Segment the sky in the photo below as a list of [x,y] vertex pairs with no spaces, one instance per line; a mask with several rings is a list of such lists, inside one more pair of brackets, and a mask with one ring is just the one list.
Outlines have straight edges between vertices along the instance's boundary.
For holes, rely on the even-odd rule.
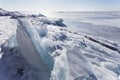
[[120,11],[120,0],[0,0],[0,7],[7,10],[11,10],[24,11]]

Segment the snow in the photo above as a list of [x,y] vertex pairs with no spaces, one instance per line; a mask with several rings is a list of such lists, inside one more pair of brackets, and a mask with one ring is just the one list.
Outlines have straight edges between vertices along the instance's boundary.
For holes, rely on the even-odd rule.
[[[12,19],[11,16],[1,16],[0,19],[0,73],[0,80],[55,80],[120,80],[120,40],[119,35],[120,29],[117,20],[119,21],[119,12],[76,12],[78,13],[71,12],[65,13],[67,12],[60,12],[55,14],[54,16],[57,14],[57,18],[39,17],[38,16],[34,17],[28,16],[20,17]],[[15,15],[20,12],[15,12],[17,13],[12,15]],[[64,19],[58,19],[58,17],[62,18]],[[0,12],[0,13],[4,13],[5,12]],[[109,21],[111,22],[109,25]]]
[[0,17],[0,33],[1,31],[0,40],[0,44],[2,44],[6,42],[6,40],[10,38],[12,34],[15,34],[16,33],[17,25],[17,21],[13,20],[12,20],[8,17]]
[[76,28],[76,29],[85,33],[87,33],[96,37],[101,37],[105,39],[108,39],[113,41],[120,42],[120,38],[118,37],[120,33],[120,29],[119,26],[120,26],[119,22],[120,16],[119,17],[120,12],[118,11],[112,12],[108,11],[110,12],[105,11],[107,12],[98,11],[94,12],[56,12],[48,14],[45,15],[49,17],[59,18],[63,18],[65,23],[66,23],[66,25],[72,28]]
[[[108,70],[103,67],[101,68],[95,66],[92,68],[94,68],[93,72],[94,72],[96,76],[97,74],[97,79],[102,80],[117,80],[117,75],[114,73]],[[108,78],[108,76],[109,76],[109,77]]]
[[[54,75],[51,76],[56,80],[73,80],[75,79],[82,80],[83,78],[83,77],[90,73],[91,75],[91,72],[93,76],[92,77],[95,76],[94,79],[92,79],[90,77],[87,79],[92,80],[97,79],[98,80],[115,80],[119,79],[117,75],[120,73],[116,72],[116,68],[119,71],[117,67],[117,63],[118,64],[120,64],[119,59],[120,61],[120,57],[119,52],[117,52],[114,51],[106,47],[101,45],[101,43],[103,43],[110,46],[115,46],[112,44],[116,44],[119,45],[119,40],[120,40],[118,36],[119,36],[119,32],[113,31],[115,28],[116,27],[111,28],[111,26],[104,26],[106,29],[105,31],[104,28],[101,28],[101,31],[104,30],[103,32],[107,31],[106,30],[110,30],[110,32],[105,32],[109,34],[111,39],[108,40],[108,36],[106,39],[107,34],[102,34],[103,35],[99,37],[99,36],[92,35],[93,39],[94,38],[98,41],[100,41],[100,44],[97,43],[84,38],[83,35],[91,36],[91,34],[87,34],[92,32],[91,31],[97,29],[94,33],[95,34],[101,35],[101,33],[98,32],[98,30],[100,26],[95,25],[95,28],[93,24],[90,28],[90,24],[84,23],[84,25],[80,24],[78,25],[82,27],[83,28],[77,27],[76,29],[72,30],[70,30],[74,28],[73,27],[69,27],[67,30],[65,29],[64,28],[62,33],[68,34],[67,35],[68,38],[67,41],[65,39],[65,44],[63,41],[65,49],[68,49],[69,53],[66,58],[67,58],[68,65],[69,64],[73,66],[69,66],[69,74],[67,74],[66,77],[68,77],[67,79],[63,78],[65,79],[60,78],[58,79],[58,77],[60,73],[62,74],[65,72],[61,71],[61,72],[56,68],[60,68],[61,70],[61,67],[57,66],[61,63],[56,60],[59,59],[61,61],[58,56],[58,58],[55,60],[58,62],[55,62],[54,68],[52,72]],[[75,50],[70,51],[71,50],[71,46],[72,48],[76,43],[78,47],[79,45],[80,50],[79,53],[76,53],[77,54],[81,53],[81,57],[82,55],[87,62],[79,67],[79,63],[74,64],[72,61],[70,64],[70,60],[72,59],[76,59],[73,61],[77,62],[77,61],[81,62],[80,61],[73,57],[76,54],[73,52],[74,54],[69,61],[68,59],[72,53],[70,53]],[[81,72],[85,72],[85,70],[83,69],[77,69],[79,68],[83,68],[87,69],[88,66],[88,70],[85,75],[83,75],[82,74],[83,73],[78,73],[78,77],[77,75],[77,71]],[[71,26],[75,26],[73,20],[71,19],[73,21],[69,21],[67,24]],[[65,17],[61,16],[60,14],[60,18],[63,17],[66,21],[67,22],[69,20]],[[111,69],[107,68],[108,67],[103,66],[103,62],[105,66],[106,65],[108,64]],[[83,31],[85,31],[90,29],[93,28],[90,32],[89,30],[87,33]],[[111,32],[116,33],[112,35],[109,33]],[[98,67],[100,69],[96,70],[96,68],[94,66]],[[88,26],[86,29],[84,29],[85,25]],[[116,46],[117,49],[118,47],[118,51],[119,51],[119,47]],[[60,30],[55,29],[57,31],[53,31],[55,32]],[[52,28],[54,30],[54,27],[49,27]],[[80,77],[79,77],[81,74],[83,76]],[[118,29],[119,31],[119,28],[116,28],[116,30]],[[79,57],[78,59],[83,59]],[[77,67],[78,65],[78,68],[75,68],[75,66]],[[72,17],[67,17],[67,18],[71,18]],[[87,65],[87,67],[83,66],[86,65]],[[64,53],[65,55],[68,53]],[[66,61],[62,63],[66,63]],[[80,63],[84,63],[83,61]],[[82,23],[82,19],[81,22],[79,23]],[[63,68],[65,67],[62,68],[65,70],[67,70]],[[60,58],[61,58],[61,56],[60,54]],[[75,73],[75,76],[72,76],[74,75]],[[70,50],[69,49],[67,48],[70,48]],[[77,50],[76,50],[75,51],[79,51]],[[67,64],[66,67],[68,66]],[[70,73],[72,74],[71,76]],[[106,16],[105,14],[104,16]],[[81,30],[82,32],[80,32]],[[72,45],[73,43],[74,45]],[[114,56],[114,60],[113,58]],[[108,63],[109,61],[109,65]],[[115,64],[116,66],[114,66]],[[73,67],[73,71],[72,70]],[[74,73],[72,72],[74,71]],[[56,79],[55,77],[56,75]],[[107,27],[109,28],[106,28]],[[71,33],[68,33],[69,32]],[[108,77],[109,76],[111,77]]]
[[0,9],[0,16],[4,16],[4,15],[8,14],[8,11],[6,11],[1,8]]

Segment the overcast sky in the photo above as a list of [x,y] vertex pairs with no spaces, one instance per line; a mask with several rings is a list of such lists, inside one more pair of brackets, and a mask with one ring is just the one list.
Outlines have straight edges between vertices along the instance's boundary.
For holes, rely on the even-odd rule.
[[8,10],[13,10],[28,11],[105,11],[103,10],[111,11],[120,11],[120,0],[0,0],[0,7],[5,9]]

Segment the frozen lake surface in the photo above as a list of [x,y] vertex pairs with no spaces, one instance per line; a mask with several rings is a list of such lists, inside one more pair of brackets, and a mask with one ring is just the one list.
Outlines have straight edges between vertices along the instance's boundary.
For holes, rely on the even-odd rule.
[[[48,17],[45,16],[41,14],[37,15],[38,14],[25,14],[18,12],[11,12],[0,9],[0,80],[120,80],[120,22],[119,24],[120,19],[119,14],[120,12],[60,12],[56,13],[46,14]],[[58,19],[61,18],[63,19]]]
[[47,13],[45,14],[49,17],[59,18],[63,18],[66,24],[73,28],[76,28],[78,30],[89,34],[92,35],[103,38],[112,40],[117,41],[119,42],[120,40],[120,22],[119,24],[120,20],[120,12],[101,12],[97,11],[99,12],[55,12]]

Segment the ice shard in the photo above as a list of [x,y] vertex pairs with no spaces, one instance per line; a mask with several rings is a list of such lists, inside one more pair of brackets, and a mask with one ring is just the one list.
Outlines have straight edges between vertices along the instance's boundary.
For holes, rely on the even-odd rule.
[[50,74],[53,67],[53,62],[54,64],[53,60],[50,55],[49,55],[44,47],[43,43],[42,45],[41,36],[40,38],[39,34],[34,27],[29,21],[26,20],[28,19],[19,19],[19,21],[18,19],[19,23],[17,31],[17,41],[23,55],[28,61],[30,63],[34,70],[36,70],[37,74],[35,75],[39,78],[35,78],[35,80],[49,80],[50,78]]

